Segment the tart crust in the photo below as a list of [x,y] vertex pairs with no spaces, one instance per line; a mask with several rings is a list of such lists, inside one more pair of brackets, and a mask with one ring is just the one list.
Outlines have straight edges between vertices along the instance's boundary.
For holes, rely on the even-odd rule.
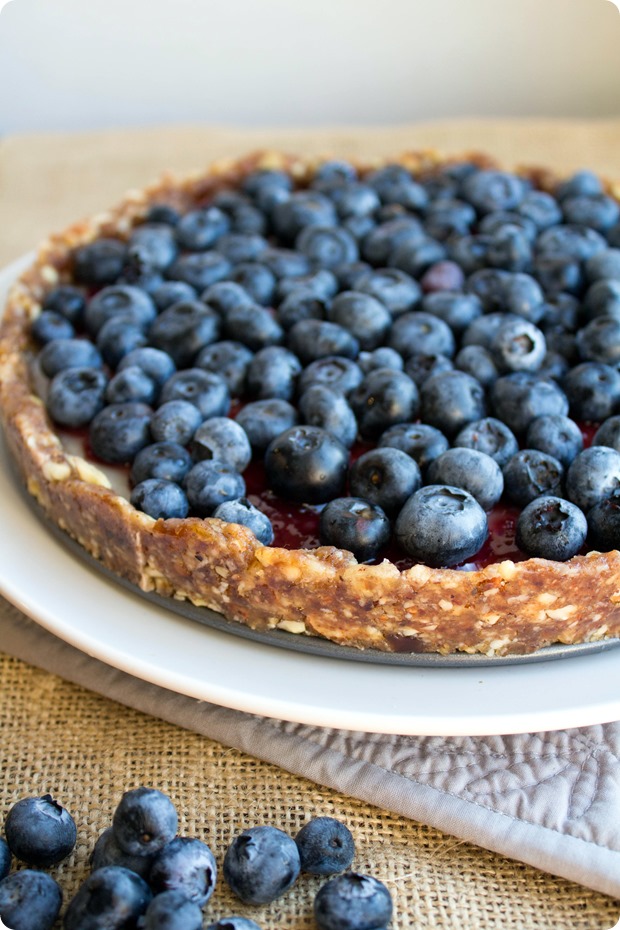
[[[620,636],[620,552],[590,552],[563,563],[540,559],[502,562],[469,572],[416,565],[403,571],[387,560],[378,565],[359,564],[351,553],[331,547],[293,550],[261,546],[246,528],[214,519],[155,520],[139,511],[111,487],[106,476],[89,462],[65,449],[36,392],[30,367],[34,351],[29,334],[31,322],[38,314],[47,290],[69,280],[72,250],[102,235],[124,237],[143,219],[150,204],[164,201],[185,210],[203,204],[220,188],[237,186],[245,175],[256,168],[284,168],[302,183],[311,178],[319,162],[267,151],[236,161],[215,163],[208,171],[178,180],[169,175],[142,191],[129,193],[114,210],[76,224],[43,243],[33,264],[12,288],[0,330],[0,417],[10,450],[29,493],[39,502],[48,516],[108,568],[141,588],[211,608],[254,629],[282,629],[293,633],[317,635],[348,646],[385,651],[450,653],[460,651],[490,655],[527,654],[556,642],[572,644]],[[417,173],[447,161],[434,152],[410,152],[396,160]],[[548,171],[522,170],[540,186],[550,188],[556,178]],[[462,155],[487,167],[495,164],[484,155]],[[619,190],[609,184],[608,190],[618,197]]]

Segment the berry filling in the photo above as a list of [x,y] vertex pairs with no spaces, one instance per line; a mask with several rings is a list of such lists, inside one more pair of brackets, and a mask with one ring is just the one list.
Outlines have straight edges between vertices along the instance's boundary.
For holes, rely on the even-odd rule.
[[131,504],[155,518],[212,516],[246,525],[262,543],[293,549],[332,545],[348,549],[363,563],[388,558],[401,569],[416,563],[473,570],[504,559],[538,557],[565,560],[599,545],[620,546],[611,502],[620,491],[620,211],[613,197],[580,189],[582,173],[546,191],[530,179],[463,161],[429,169],[415,176],[399,164],[360,174],[352,164],[333,172],[327,162],[300,186],[285,171],[253,170],[236,189],[220,189],[185,212],[169,204],[154,204],[125,239],[104,237],[74,249],[71,277],[48,292],[31,334],[39,350],[35,366],[50,416],[60,430],[83,437],[85,454],[108,467],[126,469]]

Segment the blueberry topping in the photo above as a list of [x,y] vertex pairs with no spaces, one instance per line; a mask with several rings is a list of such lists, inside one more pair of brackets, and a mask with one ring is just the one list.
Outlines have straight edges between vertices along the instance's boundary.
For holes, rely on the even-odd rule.
[[177,443],[183,446],[187,445],[200,425],[203,421],[203,416],[196,405],[187,400],[177,399],[162,403],[160,407],[153,413],[150,424],[151,437],[157,442],[168,442]]
[[70,854],[76,844],[77,832],[75,823],[70,813],[49,795],[38,797],[29,797],[16,802],[10,809],[5,821],[5,833],[6,841],[13,855],[32,866],[46,868],[59,862]]
[[299,397],[298,408],[304,423],[322,428],[333,435],[348,449],[352,446],[357,436],[357,421],[352,409],[344,396],[319,383],[314,383]]
[[49,291],[46,296],[43,302],[43,310],[59,314],[74,326],[81,325],[86,304],[86,299],[83,290],[74,286],[68,285],[61,285]]
[[196,360],[196,366],[220,375],[227,384],[232,397],[240,397],[244,391],[248,366],[253,356],[252,351],[239,342],[224,340],[206,347],[202,350]]
[[72,368],[100,368],[103,364],[101,356],[97,348],[91,343],[86,340],[75,338],[59,338],[48,342],[40,352],[38,358],[41,369],[48,378],[52,378],[60,372]]
[[405,373],[389,369],[375,369],[365,376],[363,380],[349,395],[349,401],[358,421],[360,434],[367,439],[375,439],[390,426],[415,419],[419,405],[419,395],[415,383]]
[[260,543],[267,546],[273,542],[274,536],[273,528],[270,519],[246,498],[241,498],[225,502],[219,505],[213,513],[213,517],[217,518],[229,523],[239,524],[245,526],[252,531]]
[[99,286],[113,283],[121,274],[125,265],[127,248],[126,244],[117,239],[107,238],[101,238],[93,242],[77,248],[74,254],[74,275],[77,283]]
[[33,323],[31,329],[32,336],[42,345],[58,339],[70,339],[76,334],[73,325],[63,316],[59,313],[47,310],[43,310]]
[[265,904],[275,900],[285,893],[295,883],[300,871],[300,858],[297,846],[294,840],[280,829],[266,825],[247,829],[237,835],[226,851],[223,867],[224,878],[235,895],[247,904]]
[[252,456],[251,445],[246,432],[240,424],[234,420],[227,417],[213,417],[204,421],[194,432],[191,442],[191,451],[194,461],[215,460],[228,464],[240,473],[244,471],[250,463]]
[[461,488],[469,492],[485,511],[489,511],[500,499],[504,490],[504,480],[501,469],[496,460],[486,453],[471,448],[459,447],[447,450],[430,463],[427,474],[427,479],[431,484],[448,485]]
[[620,548],[620,494],[616,489],[607,497],[595,504],[587,513],[587,520],[589,531],[589,541],[593,548],[603,551],[616,550]]
[[481,452],[491,457],[502,468],[518,450],[518,443],[514,434],[502,421],[492,417],[488,417],[469,423],[456,436],[453,443],[455,447],[463,447]]
[[160,402],[163,404],[173,400],[183,400],[188,401],[197,407],[203,419],[215,416],[223,416],[227,414],[230,408],[230,394],[226,383],[222,377],[212,372],[199,368],[187,368],[172,375],[163,385],[160,395]]
[[471,494],[460,488],[442,485],[428,485],[415,492],[401,510],[395,524],[395,534],[402,548],[415,560],[434,567],[458,565],[478,552],[488,535],[487,519],[484,510]]
[[93,453],[101,460],[108,463],[121,464],[131,462],[136,454],[150,442],[149,426],[152,412],[149,406],[141,403],[130,402],[119,404],[111,404],[100,411],[90,423],[89,440]]
[[517,545],[530,557],[551,559],[559,561],[566,561],[578,553],[586,540],[588,526],[585,515],[576,505],[564,499],[553,496],[544,496],[531,501],[521,512],[517,521],[516,538]]
[[449,437],[454,435],[468,423],[485,417],[487,410],[484,390],[477,380],[464,372],[456,371],[445,371],[428,378],[421,387],[420,395],[422,419],[428,424],[434,426]]
[[136,454],[131,467],[130,478],[132,484],[137,484],[149,478],[154,478],[181,483],[192,464],[192,458],[185,447],[175,442],[163,441],[146,446]]
[[578,454],[568,468],[566,478],[566,493],[568,498],[586,513],[597,504],[614,493],[620,486],[620,453],[608,447],[597,445],[584,450]]
[[[580,430],[575,422],[568,417],[560,416],[542,416],[533,420],[528,427],[526,441],[528,448],[537,449],[556,458],[564,467],[568,467],[573,460],[583,450],[583,438]],[[612,445],[602,440],[601,445]]]
[[260,400],[245,405],[237,414],[236,421],[244,430],[253,449],[258,453],[263,453],[272,440],[285,431],[296,425],[298,421],[298,414],[296,408],[285,400],[275,398],[266,400]]
[[391,533],[390,520],[381,507],[361,498],[353,496],[349,497],[336,497],[330,500],[321,512],[319,531],[321,545],[332,545],[352,552],[361,563],[375,559],[381,550],[388,543]]
[[270,442],[265,454],[265,470],[267,486],[284,498],[312,504],[324,503],[340,495],[344,488],[348,465],[347,449],[332,435],[319,427],[303,425],[286,430]]
[[562,496],[564,470],[560,462],[552,456],[534,449],[524,449],[515,453],[503,468],[504,482],[507,497],[518,506],[524,507],[531,501],[540,496],[547,495]]
[[74,427],[86,426],[104,407],[105,391],[108,379],[100,368],[70,368],[60,372],[51,381],[47,396],[47,408],[50,415],[55,422],[63,426]]
[[406,501],[421,485],[422,481],[420,469],[415,459],[399,449],[386,446],[368,451],[362,455],[351,465],[349,481],[351,493],[379,507],[390,516],[397,514]]
[[417,462],[422,472],[425,472],[431,461],[448,449],[449,442],[445,435],[438,429],[427,424],[419,423],[403,423],[389,428],[379,437],[378,447],[392,447],[403,451]]

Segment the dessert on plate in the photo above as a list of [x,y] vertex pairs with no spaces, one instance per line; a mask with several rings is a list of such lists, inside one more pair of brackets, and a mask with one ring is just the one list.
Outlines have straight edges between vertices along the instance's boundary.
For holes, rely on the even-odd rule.
[[25,485],[49,518],[110,570],[142,589],[208,607],[248,627],[324,637],[338,644],[391,652],[527,654],[553,643],[576,644],[618,636],[620,622],[620,210],[613,186],[588,170],[560,180],[544,169],[509,171],[480,154],[448,159],[427,151],[371,164],[260,153],[179,180],[170,176],[128,196],[115,208],[50,237],[10,292],[0,331],[0,414],[11,456]]

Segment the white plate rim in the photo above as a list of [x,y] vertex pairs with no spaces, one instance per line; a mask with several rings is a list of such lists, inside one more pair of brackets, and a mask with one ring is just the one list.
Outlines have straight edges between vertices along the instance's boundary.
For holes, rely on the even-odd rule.
[[[620,718],[620,649],[537,664],[480,668],[419,668],[373,665],[319,657],[266,646],[216,631],[163,610],[92,571],[55,540],[25,502],[10,471],[5,444],[0,447],[0,498],[4,524],[12,529],[0,535],[0,591],[21,610],[59,638],[111,666],[172,691],[240,711],[310,725],[366,732],[426,736],[494,735],[559,729],[611,722]],[[0,306],[9,284],[29,260],[23,259],[0,272]],[[33,586],[33,563],[36,567],[36,582]]]

